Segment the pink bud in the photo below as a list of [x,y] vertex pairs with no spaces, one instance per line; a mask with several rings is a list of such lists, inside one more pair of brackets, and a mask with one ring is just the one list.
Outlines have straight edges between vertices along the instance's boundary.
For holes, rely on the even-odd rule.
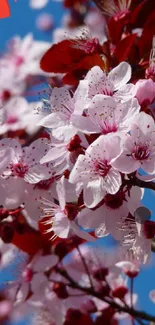
[[47,13],[42,13],[44,14],[39,15],[36,20],[36,25],[39,30],[46,32],[50,31],[53,28],[54,22],[52,15],[51,15]]
[[151,80],[153,79],[144,80],[146,79],[141,79],[136,83],[135,88],[136,86],[136,94],[135,96],[138,100],[140,105],[144,107],[152,103],[155,98],[155,83]]

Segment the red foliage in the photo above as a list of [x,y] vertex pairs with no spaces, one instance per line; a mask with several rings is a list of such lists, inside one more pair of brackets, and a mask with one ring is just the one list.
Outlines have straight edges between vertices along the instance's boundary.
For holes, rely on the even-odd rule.
[[46,72],[61,73],[66,73],[63,79],[63,82],[69,84],[73,85],[77,84],[78,80],[91,68],[95,65],[99,65],[103,70],[104,66],[104,63],[100,55],[103,54],[102,49],[96,39],[85,40],[78,39],[80,40],[64,40],[58,43],[53,45],[44,55],[41,60],[40,65],[41,69]]

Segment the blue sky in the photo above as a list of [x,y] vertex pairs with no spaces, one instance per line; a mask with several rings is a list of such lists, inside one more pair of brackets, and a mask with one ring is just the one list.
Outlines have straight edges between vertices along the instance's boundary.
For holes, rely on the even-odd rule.
[[[42,40],[51,41],[51,33],[45,33],[38,31],[35,25],[35,21],[37,16],[42,12],[50,12],[54,17],[55,22],[57,27],[60,22],[60,17],[62,16],[63,10],[61,3],[57,2],[57,3],[51,0],[48,6],[43,10],[33,10],[28,7],[29,0],[18,0],[15,3],[14,0],[9,0],[11,8],[11,17],[4,19],[0,19],[0,31],[1,29],[0,38],[0,51],[4,50],[6,42],[13,36],[18,35],[23,36],[30,32],[32,32],[36,40]],[[144,309],[149,312],[155,315],[155,307],[149,300],[148,296],[149,292],[154,286],[155,289],[155,278],[154,274],[155,260],[155,253],[152,257],[152,261],[150,265],[144,268],[140,275],[137,279],[135,284],[135,288],[139,295],[139,301],[138,305],[140,309]],[[143,203],[151,209],[154,216],[154,206],[155,194],[150,191],[146,191]],[[30,321],[26,321],[21,325],[28,325]],[[106,242],[103,241],[103,245],[109,244],[106,239]],[[6,276],[9,277],[9,272]],[[2,275],[1,278],[2,281]]]

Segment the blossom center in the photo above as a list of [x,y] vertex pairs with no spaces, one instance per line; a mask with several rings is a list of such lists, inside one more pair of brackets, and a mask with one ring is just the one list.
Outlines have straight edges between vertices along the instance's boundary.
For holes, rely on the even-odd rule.
[[32,269],[28,268],[24,270],[22,274],[23,278],[25,282],[31,282],[33,276],[33,272]]
[[24,177],[26,173],[28,170],[28,165],[27,165],[23,163],[16,163],[18,164],[14,164],[11,166],[11,170],[15,176],[22,177]]
[[145,146],[136,146],[135,149],[132,153],[132,157],[136,160],[143,160],[148,159],[148,158],[150,155],[150,151],[149,151],[147,146],[143,145]]
[[17,67],[18,67],[24,63],[24,58],[21,56],[17,56],[15,59],[15,63]]
[[15,116],[11,116],[7,119],[6,123],[9,124],[13,124],[17,122],[18,122],[18,118]]
[[95,161],[94,165],[94,169],[95,173],[101,175],[99,176],[105,177],[108,173],[111,168],[111,165],[108,164],[107,160],[102,160],[104,161]]
[[123,202],[125,199],[125,194],[122,192],[118,192],[120,193],[116,193],[115,195],[110,194],[106,194],[104,198],[104,204],[109,208],[114,209],[118,209],[122,206]]
[[115,124],[111,125],[110,125],[105,121],[104,121],[101,126],[101,133],[103,134],[107,134],[112,132],[116,132],[117,130],[117,126]]
[[91,54],[95,52],[99,45],[99,40],[96,38],[91,39],[93,40],[89,40],[85,42],[85,47],[84,49],[87,54]]

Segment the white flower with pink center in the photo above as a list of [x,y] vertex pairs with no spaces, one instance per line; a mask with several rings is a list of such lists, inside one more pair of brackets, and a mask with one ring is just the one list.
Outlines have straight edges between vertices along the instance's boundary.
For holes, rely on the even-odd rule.
[[131,77],[131,66],[126,62],[121,62],[120,64],[110,71],[108,75],[99,67],[95,66],[89,71],[84,79],[88,86],[88,98],[92,98],[97,94],[101,94],[109,96],[113,96],[118,102],[123,102],[133,97],[134,97],[134,85],[132,84],[127,84]]
[[[78,115],[79,114],[82,113],[83,109],[83,102],[85,101],[86,93],[87,95],[85,84],[82,80],[78,87],[73,96],[71,96],[71,94],[69,90],[64,87],[58,88],[55,87],[52,91],[52,94],[49,100],[49,106],[51,110],[51,114],[48,115],[43,118],[39,123],[39,125],[52,129],[52,135],[57,138],[61,140],[63,139],[65,133],[69,134],[71,138],[76,132],[76,128],[72,123],[72,117],[76,111]],[[69,126],[69,130],[68,132],[68,128]]]
[[[47,232],[54,232],[54,235],[50,238],[53,239],[57,237],[64,238],[68,238],[71,234],[75,233],[76,235],[89,241],[94,241],[95,239],[94,237],[83,231],[80,228],[76,223],[75,219],[78,213],[78,210],[74,209],[74,204],[71,205],[66,203],[66,195],[64,182],[64,178],[63,176],[59,182],[58,182],[56,187],[59,204],[57,204],[44,198],[39,199],[39,200],[43,205],[47,206],[47,208],[42,206],[41,209],[43,213],[42,217],[46,217],[49,219],[43,223],[45,223],[45,225],[49,225],[49,230],[48,228]],[[72,213],[69,211],[73,211]]]
[[40,165],[40,160],[46,153],[48,149],[48,141],[45,139],[41,139],[41,138],[35,141],[28,147],[24,147],[22,148],[20,144],[17,140],[13,139],[6,138],[6,139],[0,141],[0,149],[5,148],[7,149],[5,150],[12,150],[13,152],[11,159],[7,164],[7,165],[3,173],[4,178],[5,177],[9,177],[10,176],[22,178],[27,182],[33,184],[37,183],[43,179],[47,179],[51,177],[52,172],[48,166],[46,165]]
[[135,120],[135,124],[132,125],[130,132],[130,134],[127,134],[124,140],[123,146],[123,150],[120,156],[114,163],[115,168],[124,173],[131,173],[135,171],[140,168],[141,168],[145,171],[150,174],[155,174],[155,126],[153,118],[149,115],[143,112],[141,112]]
[[19,303],[23,303],[28,297],[30,292],[35,293],[42,295],[44,292],[45,288],[48,283],[48,279],[45,274],[44,272],[48,271],[48,270],[53,268],[58,262],[58,257],[55,255],[41,255],[41,251],[38,254],[34,256],[30,263],[27,264],[23,270],[21,270],[20,278],[15,281],[8,283],[8,290],[12,289],[14,293],[14,298],[15,304]]
[[127,219],[129,212],[132,213],[141,205],[141,201],[143,194],[142,188],[136,187],[132,187],[130,191],[127,189],[121,189],[115,195],[107,194],[105,195],[101,206],[95,210],[85,209],[81,211],[78,215],[78,222],[82,227],[87,229],[94,228],[96,237],[103,237],[111,234],[113,238],[117,240],[121,240],[124,235],[123,231],[120,231],[120,224],[122,224],[122,220]]
[[92,208],[96,206],[104,197],[106,193],[114,194],[118,192],[122,182],[120,173],[112,166],[116,158],[120,155],[121,151],[121,141],[120,137],[111,135],[101,136],[90,145],[85,152],[85,155],[79,155],[79,156],[71,173],[69,179],[70,182],[79,185],[83,188],[84,200],[86,207]]
[[68,126],[67,132],[63,136],[64,139],[62,140],[55,139],[54,137],[51,137],[51,147],[49,151],[47,153],[40,161],[41,164],[48,163],[46,162],[50,162],[52,163],[54,168],[57,168],[57,172],[62,173],[66,169],[71,169],[77,158],[80,153],[84,151],[82,150],[89,145],[88,144],[83,135],[82,136],[77,134],[73,135],[75,136],[70,135],[70,128],[71,130],[71,135],[72,133],[72,126]]
[[123,131],[128,131],[136,115],[139,113],[140,107],[136,98],[127,100],[125,103],[118,104],[112,97],[98,94],[100,95],[95,95],[89,104],[86,111],[85,116],[79,115],[74,114],[72,118],[73,125],[79,130],[87,134],[92,133],[98,133],[105,134],[118,132]]
[[12,97],[11,99],[7,101],[0,111],[0,134],[3,134],[9,131],[13,131],[13,132],[17,130],[24,129],[29,133],[32,134],[36,132],[39,128],[39,126],[35,126],[41,118],[41,114],[35,114],[35,110],[37,106],[42,106],[42,103],[36,102],[32,103],[28,103],[25,98],[21,97]]
[[36,75],[40,75],[44,74],[39,65],[40,60],[45,51],[50,47],[50,44],[46,42],[42,42],[36,41],[33,38],[32,34],[28,34],[22,39],[19,37],[15,37],[9,41],[9,50],[1,59],[3,66],[8,66],[15,69],[19,76],[24,79],[28,76]]

